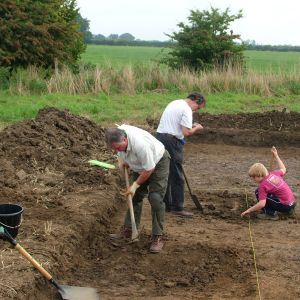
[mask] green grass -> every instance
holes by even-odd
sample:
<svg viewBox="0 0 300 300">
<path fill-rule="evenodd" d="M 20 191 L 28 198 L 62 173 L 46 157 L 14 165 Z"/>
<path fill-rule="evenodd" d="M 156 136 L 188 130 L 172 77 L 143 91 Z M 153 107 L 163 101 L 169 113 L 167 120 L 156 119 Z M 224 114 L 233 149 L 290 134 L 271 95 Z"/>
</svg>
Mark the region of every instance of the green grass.
<svg viewBox="0 0 300 300">
<path fill-rule="evenodd" d="M 299 71 L 300 67 L 300 52 L 287 52 L 265 51 L 245 51 L 246 63 L 248 68 L 255 71 L 262 72 L 276 73 L 281 72 L 285 73 L 288 72 L 292 72 Z"/>
<path fill-rule="evenodd" d="M 31 119 L 35 117 L 39 109 L 48 106 L 53 106 L 62 109 L 67 108 L 73 113 L 89 118 L 99 123 L 106 124 L 112 124 L 115 122 L 131 121 L 142 122 L 148 117 L 153 118 L 158 118 L 167 104 L 174 99 L 184 98 L 186 94 L 165 93 L 167 94 L 148 93 L 131 96 L 119 95 L 109 95 L 101 94 L 93 96 L 84 95 L 76 96 L 55 94 L 39 96 L 22 96 L 12 95 L 2 92 L 0 95 L 0 108 L 1 112 L 0 121 L 1 126 L 26 119 Z M 291 97 L 286 97 L 278 98 L 274 97 L 266 98 L 258 96 L 247 95 L 231 93 L 220 93 L 207 96 L 207 106 L 204 111 L 212 113 L 258 112 L 276 109 L 280 110 L 284 107 L 292 111 L 296 111 L 300 112 L 300 95 Z"/>
<path fill-rule="evenodd" d="M 82 56 L 82 61 L 86 63 L 90 62 L 91 63 L 101 65 L 106 65 L 119 66 L 131 64 L 138 64 L 142 63 L 146 64 L 154 61 L 158 61 L 161 57 L 167 53 L 168 49 L 166 48 L 151 47 L 117 46 L 95 45 L 88 45 L 86 51 Z M 300 69 L 300 52 L 286 52 L 264 51 L 245 51 L 246 64 L 249 69 L 260 72 L 292 72 Z"/>
<path fill-rule="evenodd" d="M 87 45 L 87 50 L 82 56 L 82 61 L 86 63 L 98 64 L 99 65 L 104 65 L 121 66 L 131 64 L 139 64 L 141 63 L 146 64 L 155 61 L 159 60 L 162 56 L 164 51 L 168 51 L 165 49 L 156 47 L 124 46 L 118 46 L 96 45 Z"/>
</svg>

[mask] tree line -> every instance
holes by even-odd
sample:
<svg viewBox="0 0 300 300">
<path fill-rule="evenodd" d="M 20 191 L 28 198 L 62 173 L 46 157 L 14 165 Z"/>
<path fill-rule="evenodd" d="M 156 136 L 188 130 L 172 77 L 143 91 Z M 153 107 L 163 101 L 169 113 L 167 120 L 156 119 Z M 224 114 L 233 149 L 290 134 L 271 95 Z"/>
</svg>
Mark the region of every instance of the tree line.
<svg viewBox="0 0 300 300">
<path fill-rule="evenodd" d="M 257 45 L 246 45 L 246 49 L 249 50 L 266 51 L 272 51 L 287 52 L 291 51 L 292 52 L 300 52 L 300 46 L 284 45 L 259 45 L 255 44 Z"/>
<path fill-rule="evenodd" d="M 185 67 L 195 70 L 204 70 L 216 67 L 224 67 L 237 64 L 240 66 L 244 64 L 243 50 L 247 49 L 287 51 L 293 50 L 299 51 L 299 47 L 287 46 L 263 46 L 243 43 L 239 34 L 234 33 L 230 29 L 231 23 L 243 16 L 241 10 L 235 14 L 231 14 L 229 8 L 224 11 L 212 7 L 208 10 L 191 10 L 186 22 L 177 23 L 179 30 L 166 35 L 170 39 L 164 42 L 158 41 L 145 41 L 137 40 L 131 33 L 117 34 L 112 34 L 105 38 L 102 34 L 94 35 L 89 30 L 89 20 L 81 16 L 75 0 L 42 0 L 38 1 L 30 0 L 8 0 L 0 2 L 0 68 L 6 68 L 10 70 L 20 67 L 25 68 L 32 65 L 48 69 L 56 69 L 61 65 L 67 65 L 72 66 L 78 62 L 81 54 L 85 51 L 86 43 L 111 45 L 154 46 L 171 48 L 161 62 L 173 68 L 179 69 Z"/>
</svg>

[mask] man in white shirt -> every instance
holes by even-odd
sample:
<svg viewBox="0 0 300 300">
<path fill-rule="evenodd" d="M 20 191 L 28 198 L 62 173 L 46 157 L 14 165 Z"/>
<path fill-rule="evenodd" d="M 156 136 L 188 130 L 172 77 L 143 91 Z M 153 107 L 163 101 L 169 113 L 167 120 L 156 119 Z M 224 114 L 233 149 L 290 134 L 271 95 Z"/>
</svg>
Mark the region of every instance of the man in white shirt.
<svg viewBox="0 0 300 300">
<path fill-rule="evenodd" d="M 141 218 L 143 199 L 145 195 L 149 193 L 148 198 L 151 206 L 152 214 L 152 243 L 149 250 L 153 253 L 157 253 L 161 251 L 164 244 L 163 237 L 165 210 L 165 204 L 163 200 L 166 191 L 169 171 L 170 156 L 164 145 L 148 132 L 136 127 L 128 125 L 122 125 L 117 128 L 108 128 L 105 133 L 106 142 L 110 147 L 116 151 L 119 159 L 119 166 L 121 170 L 128 166 L 132 171 L 130 175 L 133 182 L 126 192 L 126 195 L 130 194 L 133 196 L 132 200 L 137 227 L 139 227 Z M 130 214 L 128 209 L 125 218 L 124 224 L 120 233 L 110 235 L 110 237 L 115 239 L 124 238 L 129 238 L 131 235 L 131 227 Z"/>
<path fill-rule="evenodd" d="M 161 117 L 156 136 L 157 139 L 162 142 L 170 154 L 171 158 L 170 165 L 170 170 L 168 182 L 168 187 L 164 199 L 167 211 L 171 211 L 175 214 L 182 217 L 191 217 L 194 215 L 184 209 L 184 182 L 182 169 L 183 155 L 183 146 L 185 143 L 185 137 L 192 135 L 203 128 L 201 124 L 193 123 L 193 118 L 192 114 L 193 112 L 205 107 L 206 101 L 201 93 L 193 92 L 185 99 L 175 100 L 168 104 Z"/>
</svg>

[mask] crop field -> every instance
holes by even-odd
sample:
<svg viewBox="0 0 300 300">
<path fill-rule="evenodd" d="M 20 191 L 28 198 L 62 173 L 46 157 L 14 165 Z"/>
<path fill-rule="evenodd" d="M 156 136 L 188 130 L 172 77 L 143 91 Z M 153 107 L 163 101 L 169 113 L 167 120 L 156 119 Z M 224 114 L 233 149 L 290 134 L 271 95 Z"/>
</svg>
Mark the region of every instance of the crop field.
<svg viewBox="0 0 300 300">
<path fill-rule="evenodd" d="M 89 45 L 88 45 L 86 51 L 82 56 L 83 62 L 104 65 L 122 66 L 123 65 L 144 63 L 145 64 L 160 60 L 169 50 L 168 48 L 148 47 L 120 46 Z M 264 51 L 245 51 L 246 64 L 249 69 L 260 72 L 293 72 L 300 69 L 300 52 L 286 52 Z"/>
<path fill-rule="evenodd" d="M 160 60 L 164 53 L 170 51 L 166 48 L 151 47 L 125 46 L 117 46 L 95 45 L 87 45 L 86 52 L 82 56 L 82 60 L 86 63 L 90 63 L 102 65 L 108 65 L 121 66 L 131 64 L 149 63 L 154 62 Z"/>
</svg>

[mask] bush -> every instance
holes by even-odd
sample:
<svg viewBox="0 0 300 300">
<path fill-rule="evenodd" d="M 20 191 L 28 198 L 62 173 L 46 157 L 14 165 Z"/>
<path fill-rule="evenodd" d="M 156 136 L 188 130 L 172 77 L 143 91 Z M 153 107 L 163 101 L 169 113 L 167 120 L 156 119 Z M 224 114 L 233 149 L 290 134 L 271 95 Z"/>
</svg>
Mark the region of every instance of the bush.
<svg viewBox="0 0 300 300">
<path fill-rule="evenodd" d="M 300 95 L 300 82 L 292 80 L 291 80 L 287 82 L 287 87 L 289 90 L 291 94 L 296 95 Z"/>
<path fill-rule="evenodd" d="M 9 87 L 10 73 L 9 68 L 1 67 L 0 67 L 0 89 L 3 90 L 8 89 Z"/>
</svg>

